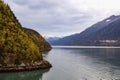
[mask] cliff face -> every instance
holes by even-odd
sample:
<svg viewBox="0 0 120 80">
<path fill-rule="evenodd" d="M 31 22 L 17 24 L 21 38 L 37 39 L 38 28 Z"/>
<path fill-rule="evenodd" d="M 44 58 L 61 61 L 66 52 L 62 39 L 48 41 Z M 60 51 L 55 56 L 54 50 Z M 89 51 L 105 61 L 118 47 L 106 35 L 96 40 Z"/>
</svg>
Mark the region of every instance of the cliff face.
<svg viewBox="0 0 120 80">
<path fill-rule="evenodd" d="M 39 48 L 40 51 L 47 51 L 51 50 L 51 46 L 50 45 L 39 33 L 34 30 L 26 28 L 24 28 L 24 30 L 29 36 L 33 41 Z"/>
<path fill-rule="evenodd" d="M 43 59 L 41 53 L 40 53 L 38 45 L 36 45 L 35 41 L 30 38 L 30 35 L 26 34 L 25 30 L 23 29 L 21 25 L 18 21 L 14 14 L 11 10 L 8 5 L 5 4 L 0 0 L 0 65 L 3 66 L 16 65 L 20 65 L 24 63 L 26 65 L 28 65 L 43 61 Z"/>
</svg>

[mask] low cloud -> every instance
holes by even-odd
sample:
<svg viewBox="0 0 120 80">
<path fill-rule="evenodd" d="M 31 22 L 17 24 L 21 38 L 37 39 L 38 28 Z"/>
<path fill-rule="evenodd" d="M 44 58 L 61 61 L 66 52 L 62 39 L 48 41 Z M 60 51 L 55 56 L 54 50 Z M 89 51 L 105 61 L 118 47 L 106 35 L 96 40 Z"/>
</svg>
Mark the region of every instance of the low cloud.
<svg viewBox="0 0 120 80">
<path fill-rule="evenodd" d="M 59 0 L 61 1 L 53 0 L 4 0 L 5 2 L 9 4 L 11 8 L 14 12 L 17 17 L 23 26 L 26 27 L 31 28 L 36 30 L 44 36 L 64 36 L 69 35 L 74 33 L 78 33 L 82 31 L 94 23 L 100 20 L 101 20 L 106 17 L 110 16 L 110 15 L 119 13 L 118 10 L 120 6 L 115 6 L 118 8 L 114 9 L 116 7 L 110 7 L 110 5 L 118 5 L 111 2 L 115 1 L 113 0 L 103 0 L 105 1 L 101 0 L 100 2 L 96 2 L 99 0 L 92 0 L 94 1 L 86 0 Z M 110 3 L 109 5 L 106 1 L 109 1 Z M 103 1 L 104 5 L 101 5 Z M 105 5 L 107 4 L 108 6 Z M 115 10 L 112 10 L 113 9 Z"/>
</svg>

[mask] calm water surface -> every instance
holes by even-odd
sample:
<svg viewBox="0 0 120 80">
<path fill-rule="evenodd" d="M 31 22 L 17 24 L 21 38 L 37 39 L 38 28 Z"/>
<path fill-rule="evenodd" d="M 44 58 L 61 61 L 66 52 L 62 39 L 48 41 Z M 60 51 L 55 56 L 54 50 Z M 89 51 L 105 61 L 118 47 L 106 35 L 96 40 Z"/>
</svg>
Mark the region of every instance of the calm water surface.
<svg viewBox="0 0 120 80">
<path fill-rule="evenodd" d="M 92 47 L 53 47 L 53 49 L 49 52 L 47 54 L 43 54 L 44 58 L 50 61 L 50 63 L 54 66 L 49 70 L 36 71 L 26 72 L 8 73 L 0 73 L 0 80 L 120 80 L 120 48 L 115 48 L 109 47 L 111 48 L 105 47 L 98 47 L 100 48 Z"/>
</svg>

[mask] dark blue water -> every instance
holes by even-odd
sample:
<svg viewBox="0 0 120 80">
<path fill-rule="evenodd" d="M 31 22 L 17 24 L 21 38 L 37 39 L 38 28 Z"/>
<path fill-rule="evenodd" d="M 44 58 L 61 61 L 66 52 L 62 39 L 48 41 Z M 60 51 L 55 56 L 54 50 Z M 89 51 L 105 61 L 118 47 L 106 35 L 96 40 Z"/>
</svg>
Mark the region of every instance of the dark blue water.
<svg viewBox="0 0 120 80">
<path fill-rule="evenodd" d="M 120 48 L 99 48 L 91 47 L 87 48 L 83 47 L 54 47 L 51 51 L 44 54 L 43 55 L 45 58 L 46 59 L 50 61 L 50 62 L 53 66 L 49 71 L 41 70 L 29 72 L 10 73 L 1 73 L 0 76 L 0 80 L 120 80 Z"/>
</svg>

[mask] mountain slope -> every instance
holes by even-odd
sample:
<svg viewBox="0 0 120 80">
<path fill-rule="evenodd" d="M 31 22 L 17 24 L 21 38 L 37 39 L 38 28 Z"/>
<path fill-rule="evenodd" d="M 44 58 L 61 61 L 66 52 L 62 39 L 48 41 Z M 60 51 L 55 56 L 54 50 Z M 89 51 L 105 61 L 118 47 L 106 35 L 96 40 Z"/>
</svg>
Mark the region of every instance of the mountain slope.
<svg viewBox="0 0 120 80">
<path fill-rule="evenodd" d="M 47 51 L 51 50 L 51 46 L 50 45 L 39 33 L 34 30 L 26 28 L 24 28 L 24 30 L 29 36 L 33 41 L 39 48 L 40 51 Z"/>
<path fill-rule="evenodd" d="M 13 70 L 19 69 L 18 67 L 14 68 L 14 66 L 23 64 L 25 65 L 29 65 L 43 61 L 43 58 L 39 50 L 39 48 L 33 41 L 26 33 L 19 22 L 18 21 L 14 14 L 11 10 L 8 5 L 4 4 L 3 1 L 0 0 L 0 66 L 13 66 Z M 5 67 L 4 68 L 0 67 L 0 71 L 2 70 L 3 70 L 3 71 L 8 69 L 4 69 Z"/>
<path fill-rule="evenodd" d="M 60 37 L 45 37 L 46 41 L 50 43 L 50 44 L 55 41 L 61 39 Z"/>
<path fill-rule="evenodd" d="M 116 46 L 120 45 L 119 42 L 120 35 L 119 37 L 120 31 L 120 26 L 119 28 L 120 24 L 120 16 L 115 16 L 113 15 L 108 18 L 104 19 L 104 20 L 97 23 L 90 27 L 84 31 L 80 33 L 65 37 L 61 39 L 57 40 L 52 43 L 52 45 L 77 45 L 84 46 L 88 46 L 92 45 L 93 46 L 98 45 L 102 45 L 102 46 L 106 45 L 110 46 L 108 45 L 112 46 Z"/>
</svg>

